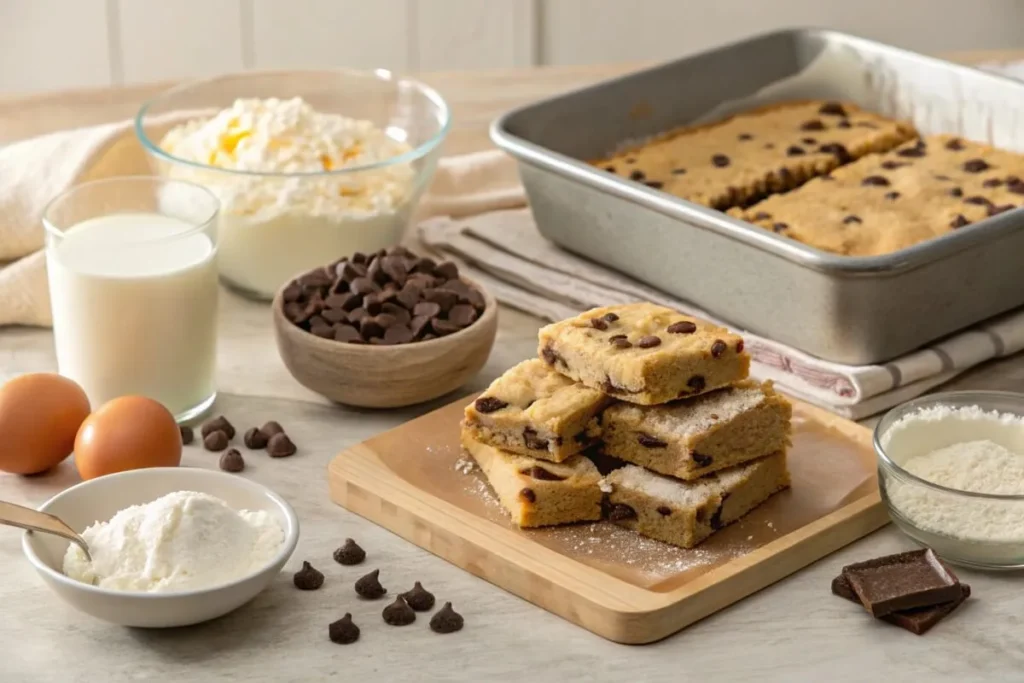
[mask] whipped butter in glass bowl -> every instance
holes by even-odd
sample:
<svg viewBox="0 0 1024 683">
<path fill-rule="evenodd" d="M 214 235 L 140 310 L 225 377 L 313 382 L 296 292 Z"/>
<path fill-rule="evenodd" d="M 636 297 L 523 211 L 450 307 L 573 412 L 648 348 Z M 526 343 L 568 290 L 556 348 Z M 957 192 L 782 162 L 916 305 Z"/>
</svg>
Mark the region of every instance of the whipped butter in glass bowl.
<svg viewBox="0 0 1024 683">
<path fill-rule="evenodd" d="M 387 248 L 400 242 L 420 196 L 433 176 L 440 145 L 449 127 L 449 111 L 441 97 L 427 86 L 380 71 L 344 71 L 257 73 L 224 76 L 176 87 L 143 106 L 136 120 L 136 133 L 162 175 L 203 184 L 221 200 L 218 241 L 220 277 L 225 284 L 254 298 L 269 299 L 291 276 L 344 255 Z"/>
</svg>

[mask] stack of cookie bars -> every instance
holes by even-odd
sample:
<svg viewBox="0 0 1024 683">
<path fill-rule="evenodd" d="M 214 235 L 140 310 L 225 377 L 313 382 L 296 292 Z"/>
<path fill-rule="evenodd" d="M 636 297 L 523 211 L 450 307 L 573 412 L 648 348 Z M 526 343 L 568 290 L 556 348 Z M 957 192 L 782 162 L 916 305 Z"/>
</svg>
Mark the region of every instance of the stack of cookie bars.
<svg viewBox="0 0 1024 683">
<path fill-rule="evenodd" d="M 790 432 L 791 405 L 770 387 L 747 379 L 750 359 L 739 336 L 709 323 L 648 302 L 588 310 L 580 316 L 544 327 L 539 334 L 539 358 L 528 360 L 508 370 L 465 410 L 461 445 L 476 460 L 501 502 L 521 528 L 597 520 L 603 518 L 654 539 L 690 549 L 789 485 L 786 455 Z"/>
</svg>

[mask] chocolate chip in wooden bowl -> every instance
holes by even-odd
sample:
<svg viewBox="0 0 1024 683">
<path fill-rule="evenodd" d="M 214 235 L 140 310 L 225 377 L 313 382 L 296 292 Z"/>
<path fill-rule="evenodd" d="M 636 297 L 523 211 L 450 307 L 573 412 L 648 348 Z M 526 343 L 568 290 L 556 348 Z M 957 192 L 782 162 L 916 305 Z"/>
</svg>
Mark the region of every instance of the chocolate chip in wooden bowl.
<svg viewBox="0 0 1024 683">
<path fill-rule="evenodd" d="M 194 431 L 192 427 L 187 425 L 179 425 L 179 431 L 183 445 L 191 444 L 194 440 Z"/>
<path fill-rule="evenodd" d="M 384 596 L 388 591 L 383 587 L 379 580 L 380 569 L 376 569 L 357 580 L 354 585 L 354 589 L 359 597 L 369 600 L 375 600 Z"/>
<path fill-rule="evenodd" d="M 443 634 L 450 634 L 461 630 L 464 625 L 464 618 L 452 608 L 452 602 L 446 602 L 442 608 L 436 613 L 432 617 L 429 624 L 430 629 L 436 633 Z"/>
<path fill-rule="evenodd" d="M 360 636 L 360 628 L 353 622 L 351 613 L 346 613 L 342 618 L 329 624 L 328 634 L 331 642 L 338 644 L 351 644 L 357 641 Z"/>
<path fill-rule="evenodd" d="M 235 434 L 235 429 L 225 416 L 220 415 L 203 424 L 200 431 L 201 434 L 204 438 L 214 431 L 220 431 L 224 432 L 228 439 L 234 438 Z"/>
<path fill-rule="evenodd" d="M 434 607 L 435 603 L 435 596 L 424 588 L 420 582 L 416 581 L 412 589 L 399 595 L 407 603 L 409 607 L 418 612 L 428 611 Z"/>
<path fill-rule="evenodd" d="M 228 447 L 229 443 L 229 438 L 225 432 L 218 430 L 210 432 L 204 437 L 203 442 L 204 448 L 209 451 L 214 452 L 222 451 Z"/>
<path fill-rule="evenodd" d="M 284 432 L 272 435 L 268 442 L 266 450 L 269 455 L 275 458 L 288 457 L 295 454 L 298 449 Z"/>
<path fill-rule="evenodd" d="M 459 331 L 462 327 L 450 321 L 439 318 L 432 318 L 430 322 L 431 328 L 438 336 L 446 336 Z"/>
<path fill-rule="evenodd" d="M 400 594 L 392 603 L 384 608 L 382 612 L 382 618 L 388 625 L 395 626 L 404 626 L 412 624 L 416 619 L 416 613 L 408 604 Z"/>
<path fill-rule="evenodd" d="M 219 462 L 220 469 L 227 472 L 236 473 L 243 471 L 245 467 L 244 459 L 239 451 L 234 448 L 230 448 L 221 455 Z"/>
<path fill-rule="evenodd" d="M 477 317 L 477 310 L 470 305 L 466 304 L 459 304 L 452 307 L 447 316 L 447 320 L 460 327 L 467 327 L 475 321 Z"/>
<path fill-rule="evenodd" d="M 352 538 L 346 538 L 344 544 L 335 550 L 333 554 L 333 559 L 338 563 L 344 566 L 352 566 L 360 564 L 366 559 L 366 551 L 358 545 Z"/>
<path fill-rule="evenodd" d="M 307 591 L 319 589 L 323 584 L 325 579 L 324 574 L 316 569 L 307 561 L 303 561 L 301 569 L 293 575 L 293 582 L 296 588 Z"/>
</svg>

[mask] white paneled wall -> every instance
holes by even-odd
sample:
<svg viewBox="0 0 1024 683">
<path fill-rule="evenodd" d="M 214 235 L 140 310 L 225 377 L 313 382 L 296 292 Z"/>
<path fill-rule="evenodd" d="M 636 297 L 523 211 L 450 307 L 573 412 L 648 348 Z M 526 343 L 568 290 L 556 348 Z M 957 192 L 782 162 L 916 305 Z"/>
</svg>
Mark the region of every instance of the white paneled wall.
<svg viewBox="0 0 1024 683">
<path fill-rule="evenodd" d="M 1024 47 L 1024 0 L 0 0 L 0 92 L 25 92 L 201 76 L 238 69 L 343 66 L 381 66 L 404 71 L 473 69 L 548 64 L 571 64 L 670 58 L 757 32 L 792 25 L 831 26 L 923 51 Z"/>
</svg>

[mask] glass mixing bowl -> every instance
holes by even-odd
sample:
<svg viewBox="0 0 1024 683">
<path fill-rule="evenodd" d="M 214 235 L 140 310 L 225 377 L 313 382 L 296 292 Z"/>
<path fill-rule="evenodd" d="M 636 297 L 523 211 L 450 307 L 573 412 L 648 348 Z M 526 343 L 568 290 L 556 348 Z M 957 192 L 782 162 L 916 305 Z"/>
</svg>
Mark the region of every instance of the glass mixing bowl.
<svg viewBox="0 0 1024 683">
<path fill-rule="evenodd" d="M 1024 394 L 996 391 L 966 391 L 935 394 L 908 402 L 888 412 L 875 428 L 873 441 L 878 458 L 880 492 L 893 522 L 917 543 L 931 548 L 944 559 L 955 564 L 984 569 L 1015 569 L 1024 567 L 1024 495 L 998 495 L 961 490 L 930 482 L 908 471 L 903 465 L 914 456 L 962 442 L 989 440 L 1017 453 L 1024 453 Z M 900 420 L 914 413 L 942 406 L 957 409 L 976 407 L 985 413 L 1000 413 L 1005 419 L 966 419 L 954 426 L 945 419 L 900 434 L 891 428 Z"/>
<path fill-rule="evenodd" d="M 142 106 L 134 122 L 138 137 L 159 175 L 204 184 L 222 203 L 218 228 L 218 267 L 223 283 L 253 298 L 271 299 L 278 288 L 295 275 L 357 252 L 373 252 L 400 242 L 416 206 L 433 175 L 441 146 L 451 123 L 449 107 L 437 92 L 420 82 L 395 76 L 388 71 L 331 70 L 315 71 L 258 72 L 227 75 L 183 84 L 167 91 Z M 190 121 L 208 119 L 242 99 L 288 99 L 300 97 L 318 112 L 369 121 L 393 140 L 407 144 L 409 150 L 377 162 L 326 170 L 280 173 L 230 170 L 173 155 L 161 147 L 161 141 L 170 129 Z"/>
</svg>

